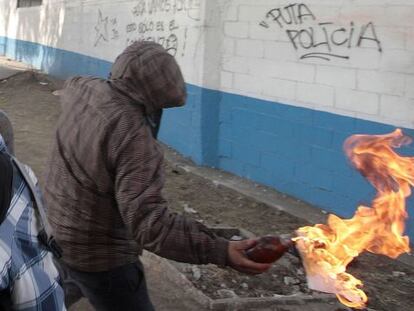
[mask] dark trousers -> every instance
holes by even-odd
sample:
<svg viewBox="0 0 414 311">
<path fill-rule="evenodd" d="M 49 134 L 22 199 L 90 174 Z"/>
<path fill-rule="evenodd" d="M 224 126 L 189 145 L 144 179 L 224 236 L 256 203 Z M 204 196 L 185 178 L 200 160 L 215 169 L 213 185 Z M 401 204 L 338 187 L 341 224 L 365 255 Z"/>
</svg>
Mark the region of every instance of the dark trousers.
<svg viewBox="0 0 414 311">
<path fill-rule="evenodd" d="M 57 265 L 60 271 L 63 286 L 65 293 L 65 303 L 67 308 L 78 301 L 81 297 L 86 297 L 95 309 L 99 311 L 104 310 L 112 311 L 121 310 L 127 310 L 153 311 L 154 308 L 148 295 L 143 268 L 142 264 L 139 262 L 123 266 L 104 272 L 83 272 L 72 269 L 60 261 Z"/>
</svg>

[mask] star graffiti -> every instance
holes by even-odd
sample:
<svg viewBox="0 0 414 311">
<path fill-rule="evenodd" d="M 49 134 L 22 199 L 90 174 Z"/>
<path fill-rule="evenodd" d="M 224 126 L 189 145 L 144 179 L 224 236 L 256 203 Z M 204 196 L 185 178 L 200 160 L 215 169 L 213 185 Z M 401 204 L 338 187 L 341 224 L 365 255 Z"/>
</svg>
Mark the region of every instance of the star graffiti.
<svg viewBox="0 0 414 311">
<path fill-rule="evenodd" d="M 96 26 L 94 27 L 96 32 L 96 37 L 94 46 L 96 46 L 103 40 L 107 42 L 108 40 L 108 17 L 103 18 L 103 16 L 101 10 L 99 10 L 98 19 Z"/>
</svg>

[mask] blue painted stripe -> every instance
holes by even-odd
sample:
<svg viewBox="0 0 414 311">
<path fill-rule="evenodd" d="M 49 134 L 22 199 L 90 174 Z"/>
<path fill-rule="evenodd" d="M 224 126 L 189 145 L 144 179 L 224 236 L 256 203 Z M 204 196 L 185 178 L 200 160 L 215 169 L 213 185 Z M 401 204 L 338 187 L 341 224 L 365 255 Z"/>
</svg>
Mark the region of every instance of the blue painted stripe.
<svg viewBox="0 0 414 311">
<path fill-rule="evenodd" d="M 352 216 L 357 206 L 362 203 L 368 204 L 376 193 L 369 183 L 349 166 L 342 150 L 343 141 L 352 134 L 384 134 L 396 129 L 389 125 L 257 99 L 208 89 L 188 84 L 188 101 L 185 107 L 165 111 L 160 136 L 161 140 L 185 155 L 190 157 L 198 164 L 217 167 L 275 188 L 283 192 L 343 216 Z M 0 37 L 0 52 L 11 58 L 28 63 L 48 73 L 63 78 L 73 75 L 92 75 L 106 77 L 112 63 L 80 54 L 44 46 L 34 43 Z M 414 221 L 412 217 L 408 223 L 407 233 L 414 239 Z M 406 155 L 414 155 L 413 146 L 401 150 Z M 409 199 L 409 213 L 413 214 L 414 199 Z M 403 129 L 408 134 L 414 137 L 414 129 Z"/>
</svg>

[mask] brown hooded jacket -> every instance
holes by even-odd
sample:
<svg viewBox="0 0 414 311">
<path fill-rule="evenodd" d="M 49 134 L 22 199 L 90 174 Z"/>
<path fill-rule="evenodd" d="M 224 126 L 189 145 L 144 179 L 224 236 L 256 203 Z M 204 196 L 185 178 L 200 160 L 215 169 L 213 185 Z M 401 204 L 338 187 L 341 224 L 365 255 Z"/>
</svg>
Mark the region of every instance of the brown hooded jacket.
<svg viewBox="0 0 414 311">
<path fill-rule="evenodd" d="M 136 261 L 139 254 L 145 249 L 170 259 L 198 264 L 214 263 L 220 265 L 226 265 L 228 241 L 215 236 L 203 225 L 170 212 L 161 193 L 164 183 L 163 152 L 151 133 L 151 128 L 146 117 L 164 108 L 183 106 L 186 97 L 185 84 L 180 70 L 175 60 L 158 44 L 146 42 L 132 44 L 115 60 L 109 80 L 94 78 L 75 77 L 67 81 L 62 96 L 62 110 L 49 163 L 46 170 L 45 199 L 48 206 L 48 218 L 55 231 L 56 238 L 63 251 L 63 262 L 76 269 L 91 272 L 107 270 Z"/>
</svg>

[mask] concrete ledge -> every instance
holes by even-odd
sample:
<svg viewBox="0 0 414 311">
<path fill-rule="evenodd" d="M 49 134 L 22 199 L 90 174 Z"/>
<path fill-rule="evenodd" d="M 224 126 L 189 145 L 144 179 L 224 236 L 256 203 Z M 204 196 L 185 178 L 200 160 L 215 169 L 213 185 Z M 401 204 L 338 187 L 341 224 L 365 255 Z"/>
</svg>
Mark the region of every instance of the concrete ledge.
<svg viewBox="0 0 414 311">
<path fill-rule="evenodd" d="M 141 258 L 149 279 L 159 283 L 163 283 L 166 286 L 173 285 L 177 291 L 177 297 L 180 293 L 185 296 L 189 303 L 197 302 L 202 309 L 218 311 L 243 310 L 265 310 L 296 311 L 302 310 L 306 304 L 306 310 L 332 311 L 330 310 L 350 310 L 339 303 L 334 295 L 322 294 L 316 294 L 310 295 L 302 294 L 298 294 L 265 298 L 246 298 L 238 297 L 222 299 L 212 299 L 199 290 L 176 268 L 172 262 L 168 260 L 148 252 L 144 252 Z"/>
</svg>

